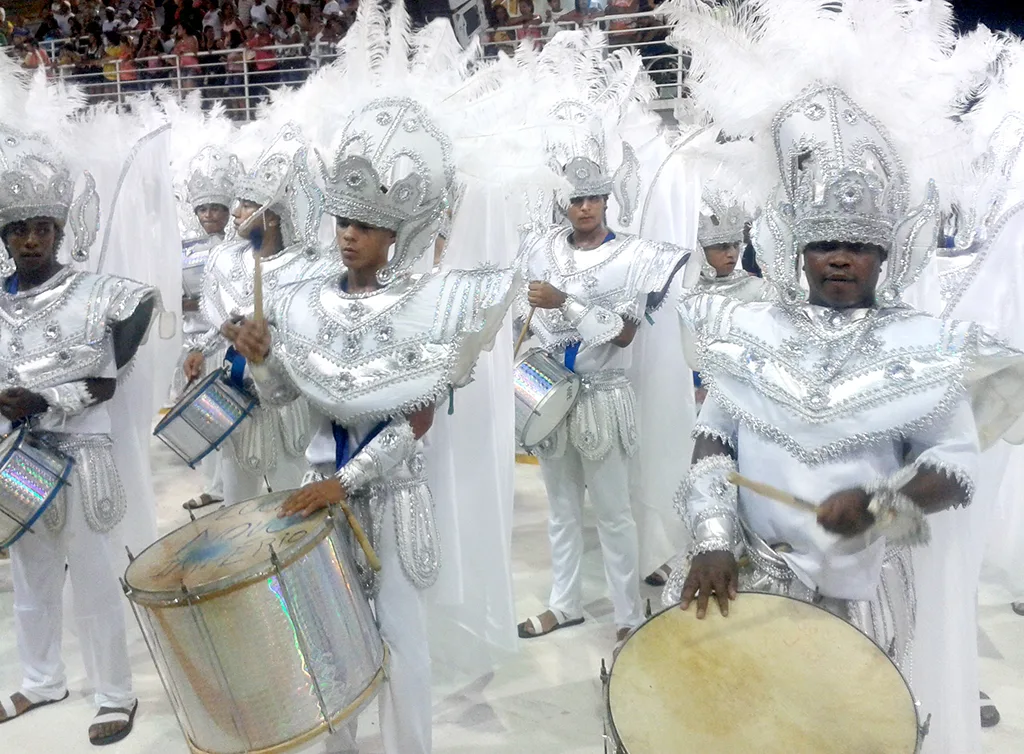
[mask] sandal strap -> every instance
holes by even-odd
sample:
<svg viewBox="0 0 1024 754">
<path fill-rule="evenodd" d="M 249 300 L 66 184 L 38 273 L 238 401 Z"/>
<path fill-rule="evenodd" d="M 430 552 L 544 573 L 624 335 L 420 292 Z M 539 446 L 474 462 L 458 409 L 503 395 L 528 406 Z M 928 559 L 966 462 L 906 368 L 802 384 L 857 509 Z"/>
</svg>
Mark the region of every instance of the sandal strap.
<svg viewBox="0 0 1024 754">
<path fill-rule="evenodd" d="M 110 723 L 121 723 L 128 724 L 130 717 L 130 711 L 124 710 L 118 710 L 101 714 L 97 714 L 91 722 L 91 726 L 95 726 Z"/>
<path fill-rule="evenodd" d="M 8 720 L 18 716 L 18 713 L 12 696 L 0 698 L 0 708 L 2 708 L 5 714 L 5 719 Z"/>
<path fill-rule="evenodd" d="M 539 616 L 531 616 L 526 621 L 530 628 L 533 635 L 538 636 L 542 633 L 542 625 L 539 619 Z"/>
</svg>

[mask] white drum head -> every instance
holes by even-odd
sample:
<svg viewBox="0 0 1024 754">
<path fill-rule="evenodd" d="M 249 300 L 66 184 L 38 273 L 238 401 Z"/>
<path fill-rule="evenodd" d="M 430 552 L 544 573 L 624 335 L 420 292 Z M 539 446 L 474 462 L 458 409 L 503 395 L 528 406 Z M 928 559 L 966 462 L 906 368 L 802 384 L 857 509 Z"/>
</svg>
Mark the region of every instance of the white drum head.
<svg viewBox="0 0 1024 754">
<path fill-rule="evenodd" d="M 654 617 L 629 638 L 615 661 L 608 684 L 609 712 L 614 729 L 628 754 L 665 754 L 669 752 L 700 752 L 704 754 L 914 754 L 917 745 L 918 721 L 915 703 L 903 677 L 882 650 L 855 627 L 815 606 L 777 595 L 743 593 L 731 604 L 729 617 L 723 618 L 714 606 L 703 620 L 696 620 L 694 606 L 684 612 L 676 606 Z"/>
</svg>

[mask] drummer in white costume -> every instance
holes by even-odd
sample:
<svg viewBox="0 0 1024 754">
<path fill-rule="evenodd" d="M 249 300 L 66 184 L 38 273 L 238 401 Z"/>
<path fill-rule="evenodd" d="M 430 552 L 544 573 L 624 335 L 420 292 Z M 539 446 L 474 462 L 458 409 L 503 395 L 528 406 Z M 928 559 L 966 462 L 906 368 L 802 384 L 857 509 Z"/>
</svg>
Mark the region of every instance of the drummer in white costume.
<svg viewBox="0 0 1024 754">
<path fill-rule="evenodd" d="M 185 197 L 203 233 L 182 243 L 183 284 L 182 307 L 182 355 L 172 381 L 171 399 L 179 397 L 190 383 L 205 376 L 210 368 L 219 365 L 216 358 L 221 347 L 219 340 L 210 336 L 216 326 L 204 319 L 199 307 L 204 268 L 213 250 L 223 242 L 231 216 L 230 208 L 236 194 L 235 183 L 242 173 L 242 166 L 237 157 L 218 146 L 208 145 L 199 151 L 191 162 Z M 207 486 L 200 495 L 184 504 L 185 509 L 195 509 L 224 501 L 220 453 L 210 453 L 201 463 Z"/>
<path fill-rule="evenodd" d="M 380 699 L 380 727 L 387 754 L 425 754 L 431 750 L 431 676 L 424 591 L 436 581 L 442 559 L 420 440 L 433 421 L 433 405 L 444 400 L 452 386 L 463 385 L 481 348 L 491 341 L 515 295 L 517 277 L 509 270 L 452 271 L 435 275 L 410 275 L 408 269 L 426 250 L 434 235 L 444 193 L 451 179 L 450 144 L 417 101 L 395 97 L 370 102 L 349 123 L 339 141 L 343 144 L 323 174 L 325 210 L 335 217 L 337 242 L 345 272 L 285 287 L 269 314 L 275 331 L 246 320 L 235 345 L 253 361 L 265 358 L 253 371 L 263 401 L 277 406 L 304 395 L 315 411 L 317 429 L 306 455 L 315 473 L 284 505 L 283 513 L 308 513 L 345 499 L 363 520 L 384 565 L 378 577 L 368 581 L 382 635 L 392 651 L 389 679 Z M 356 751 L 354 723 L 328 740 L 330 754 Z M 416 154 L 405 174 L 394 168 L 396 154 Z M 399 130 L 388 127 L 397 121 L 410 125 Z"/>
<path fill-rule="evenodd" d="M 114 531 L 125 515 L 127 503 L 113 459 L 108 404 L 148 330 L 160 296 L 154 289 L 120 277 L 80 272 L 58 262 L 57 252 L 68 225 L 74 233 L 73 259 L 84 262 L 95 236 L 99 202 L 90 184 L 74 198 L 74 179 L 53 143 L 4 128 L 1 183 L 4 198 L 0 206 L 0 233 L 16 269 L 4 280 L 0 300 L 0 336 L 6 345 L 0 364 L 0 409 L 6 425 L 26 423 L 36 436 L 75 459 L 71 479 L 34 527 L 11 547 L 14 588 L 14 621 L 24 678 L 20 691 L 0 700 L 0 723 L 68 697 L 67 679 L 60 651 L 66 562 L 74 593 L 74 607 L 85 666 L 99 711 L 88 733 L 93 745 L 113 744 L 130 734 L 137 705 L 127 650 L 123 606 L 116 573 L 122 557 Z"/>
<path fill-rule="evenodd" d="M 270 300 L 283 285 L 315 275 L 321 260 L 314 230 L 320 219 L 304 215 L 293 156 L 303 143 L 296 127 L 287 125 L 246 174 L 236 177 L 234 223 L 240 240 L 221 244 L 210 254 L 203 282 L 200 314 L 208 321 L 220 327 L 210 335 L 213 346 L 203 347 L 204 353 L 215 347 L 217 366 L 223 358 L 233 380 L 243 385 L 250 377 L 247 362 L 233 347 L 223 351 L 224 338 L 230 342 L 237 333 L 237 321 L 254 310 L 254 252 L 261 256 L 264 294 Z M 259 406 L 229 437 L 223 449 L 221 464 L 225 502 L 232 503 L 258 496 L 266 485 L 274 491 L 298 488 L 307 467 L 303 454 L 311 436 L 308 408 L 304 399 L 282 406 Z M 194 357 L 192 370 L 205 370 L 205 358 Z"/>
<path fill-rule="evenodd" d="M 648 241 L 609 230 L 606 219 L 608 197 L 614 193 L 623 211 L 620 218 L 626 224 L 635 207 L 636 193 L 627 186 L 636 173 L 635 157 L 627 145 L 623 164 L 613 177 L 606 174 L 602 134 L 594 130 L 566 146 L 558 149 L 565 176 L 571 185 L 567 215 L 571 226 L 553 226 L 539 233 L 528 233 L 522 243 L 523 264 L 530 282 L 519 314 L 526 316 L 526 304 L 536 308 L 531 327 L 543 347 L 584 378 L 580 400 L 557 430 L 531 451 L 539 457 L 550 506 L 549 535 L 552 551 L 553 586 L 546 611 L 519 624 L 519 636 L 530 639 L 583 621 L 581 564 L 583 552 L 582 507 L 587 492 L 596 510 L 606 575 L 619 640 L 642 620 L 637 530 L 630 507 L 627 459 L 637 451 L 634 393 L 625 372 L 630 362 L 628 349 L 643 318 L 648 294 L 663 291 L 687 255 L 681 247 Z M 564 112 L 589 112 L 583 103 L 565 102 Z"/>
</svg>

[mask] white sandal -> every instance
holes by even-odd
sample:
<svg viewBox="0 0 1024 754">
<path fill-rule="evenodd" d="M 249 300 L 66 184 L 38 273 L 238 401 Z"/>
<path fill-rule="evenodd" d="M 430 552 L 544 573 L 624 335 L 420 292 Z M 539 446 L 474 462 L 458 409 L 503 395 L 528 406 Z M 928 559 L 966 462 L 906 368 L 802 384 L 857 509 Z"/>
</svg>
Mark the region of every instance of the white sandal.
<svg viewBox="0 0 1024 754">
<path fill-rule="evenodd" d="M 549 631 L 544 631 L 540 619 L 540 615 L 530 617 L 518 626 L 518 636 L 523 639 L 531 639 L 546 635 L 561 629 L 582 624 L 584 620 L 583 616 L 570 619 L 564 612 L 550 607 L 546 612 L 551 612 L 556 621 L 553 627 Z M 528 625 L 532 633 L 525 631 Z"/>
<path fill-rule="evenodd" d="M 61 698 L 53 700 L 43 700 L 36 702 L 32 702 L 24 692 L 19 691 L 5 698 L 0 698 L 0 707 L 3 711 L 5 716 L 3 720 L 0 720 L 0 724 L 6 723 L 16 718 L 26 714 L 38 708 L 54 704 L 66 700 L 70 693 L 66 691 Z M 24 697 L 29 703 L 29 705 L 19 714 L 13 698 L 15 694 Z"/>
<path fill-rule="evenodd" d="M 132 732 L 135 715 L 139 705 L 137 699 L 129 709 L 102 707 L 94 718 L 89 729 L 89 738 L 91 743 L 96 746 L 104 746 L 119 742 L 124 739 Z M 97 726 L 104 725 L 113 723 L 123 723 L 122 727 L 115 732 L 106 736 L 92 736 L 92 730 Z"/>
</svg>

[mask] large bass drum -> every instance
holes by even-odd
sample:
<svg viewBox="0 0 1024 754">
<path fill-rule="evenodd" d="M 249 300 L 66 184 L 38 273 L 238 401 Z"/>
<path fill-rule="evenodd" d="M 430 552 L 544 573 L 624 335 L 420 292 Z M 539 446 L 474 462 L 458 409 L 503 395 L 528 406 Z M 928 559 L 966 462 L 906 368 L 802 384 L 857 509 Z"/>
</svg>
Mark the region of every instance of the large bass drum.
<svg viewBox="0 0 1024 754">
<path fill-rule="evenodd" d="M 884 651 L 852 625 L 822 608 L 784 596 L 741 592 L 725 619 L 711 606 L 704 620 L 696 620 L 694 606 L 684 612 L 675 605 L 652 618 L 630 634 L 605 678 L 606 750 L 618 754 L 664 754 L 672 752 L 787 754 L 915 754 L 924 736 L 914 698 L 904 678 Z"/>
<path fill-rule="evenodd" d="M 345 524 L 326 511 L 307 518 L 277 518 L 279 507 L 289 493 L 276 493 L 219 509 L 165 536 L 136 557 L 125 572 L 124 585 L 188 745 L 195 754 L 283 753 L 353 719 L 375 696 L 385 678 L 388 656 L 354 565 Z"/>
<path fill-rule="evenodd" d="M 581 385 L 579 377 L 542 349 L 530 349 L 516 365 L 514 374 L 516 438 L 520 447 L 528 450 L 538 445 L 554 431 L 573 407 L 579 395 Z"/>
</svg>

